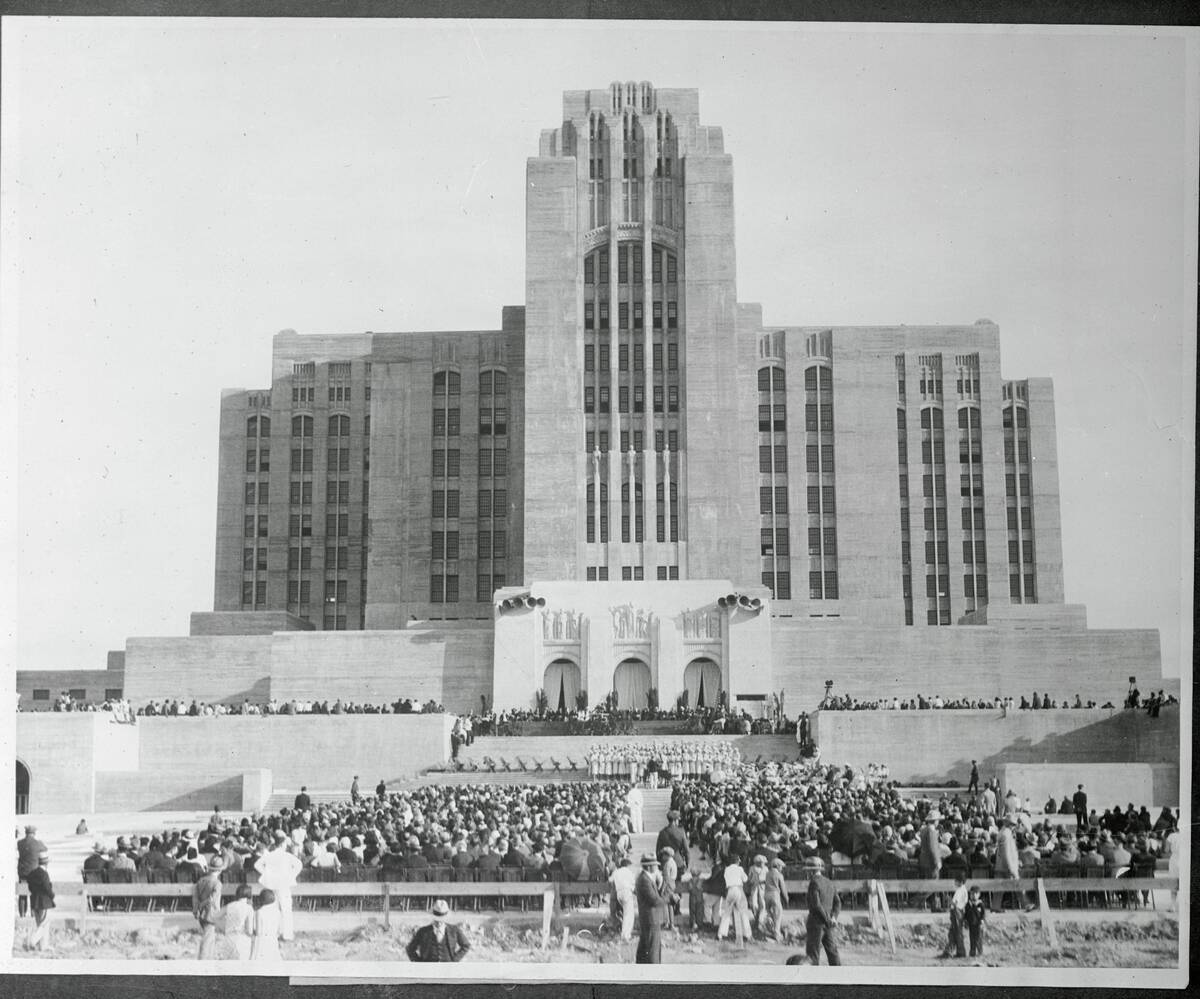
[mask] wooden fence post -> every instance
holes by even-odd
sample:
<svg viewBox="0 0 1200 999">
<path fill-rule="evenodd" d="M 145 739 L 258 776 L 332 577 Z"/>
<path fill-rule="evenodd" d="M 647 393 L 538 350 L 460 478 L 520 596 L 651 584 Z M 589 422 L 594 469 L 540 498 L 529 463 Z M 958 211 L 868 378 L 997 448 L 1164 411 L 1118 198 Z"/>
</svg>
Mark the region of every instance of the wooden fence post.
<svg viewBox="0 0 1200 999">
<path fill-rule="evenodd" d="M 89 907 L 89 902 L 88 887 L 85 880 L 81 886 L 81 905 L 79 927 L 81 935 L 85 928 L 86 915 Z"/>
<path fill-rule="evenodd" d="M 390 885 L 386 880 L 383 884 L 383 921 L 385 928 L 390 928 Z"/>
<path fill-rule="evenodd" d="M 542 923 L 542 949 L 548 948 L 551 932 L 551 926 L 557 899 L 557 893 L 556 886 L 552 885 L 544 890 L 542 897 L 543 918 Z"/>
<path fill-rule="evenodd" d="M 876 879 L 870 879 L 867 884 L 868 917 L 872 930 L 878 934 L 881 928 L 881 922 L 877 896 L 880 882 Z"/>
<path fill-rule="evenodd" d="M 1043 879 L 1039 876 L 1037 883 L 1041 920 L 1047 935 L 1050 946 L 1056 950 L 1060 949 L 1056 931 L 1050 909 Z"/>
<path fill-rule="evenodd" d="M 893 926 L 890 914 L 890 909 L 882 882 L 876 881 L 875 884 L 880 909 L 882 913 L 884 923 L 888 936 L 891 953 L 894 955 L 896 951 L 896 946 Z"/>
</svg>

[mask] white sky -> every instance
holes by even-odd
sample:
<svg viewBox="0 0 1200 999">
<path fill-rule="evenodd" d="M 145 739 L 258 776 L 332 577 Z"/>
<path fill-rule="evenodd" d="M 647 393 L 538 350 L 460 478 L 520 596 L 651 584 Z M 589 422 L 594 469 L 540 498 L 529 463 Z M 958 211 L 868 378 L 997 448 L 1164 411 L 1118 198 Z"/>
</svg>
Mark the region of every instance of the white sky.
<svg viewBox="0 0 1200 999">
<path fill-rule="evenodd" d="M 1166 673 L 1190 661 L 1196 254 L 1196 31 L 977 29 L 473 22 L 6 18 L 3 25 L 3 235 L 0 307 L 4 415 L 0 564 L 16 568 L 0 590 L 5 659 L 24 667 L 97 667 L 131 635 L 187 634 L 189 611 L 212 609 L 218 405 L 222 387 L 269 387 L 271 334 L 499 327 L 501 305 L 523 303 L 524 168 L 542 129 L 559 123 L 562 92 L 627 79 L 700 89 L 702 121 L 721 126 L 734 161 L 739 299 L 762 302 L 767 324 L 969 323 L 984 316 L 1000 324 L 1004 377 L 1052 376 L 1056 386 L 1067 601 L 1088 604 L 1091 626 L 1161 628 Z"/>
</svg>

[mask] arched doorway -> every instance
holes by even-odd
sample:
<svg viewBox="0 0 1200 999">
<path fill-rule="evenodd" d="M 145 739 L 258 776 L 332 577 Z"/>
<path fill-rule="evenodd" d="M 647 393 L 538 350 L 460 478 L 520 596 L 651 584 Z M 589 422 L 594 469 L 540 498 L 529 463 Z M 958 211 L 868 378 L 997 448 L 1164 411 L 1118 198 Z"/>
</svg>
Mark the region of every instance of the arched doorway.
<svg viewBox="0 0 1200 999">
<path fill-rule="evenodd" d="M 27 814 L 29 810 L 30 776 L 29 771 L 25 764 L 17 759 L 16 764 L 15 783 L 16 797 L 15 814 Z"/>
<path fill-rule="evenodd" d="M 549 710 L 553 712 L 563 711 L 568 712 L 574 710 L 581 684 L 580 669 L 574 662 L 566 659 L 556 659 L 547 666 L 544 676 L 544 689 Z"/>
<path fill-rule="evenodd" d="M 649 666 L 643 661 L 631 658 L 623 660 L 614 671 L 613 688 L 617 698 L 617 706 L 619 710 L 640 710 L 649 707 L 648 692 L 652 684 Z"/>
<path fill-rule="evenodd" d="M 688 704 L 695 708 L 714 707 L 720 704 L 720 693 L 722 688 L 720 667 L 709 658 L 700 658 L 689 663 L 685 669 L 684 684 L 688 694 Z"/>
</svg>

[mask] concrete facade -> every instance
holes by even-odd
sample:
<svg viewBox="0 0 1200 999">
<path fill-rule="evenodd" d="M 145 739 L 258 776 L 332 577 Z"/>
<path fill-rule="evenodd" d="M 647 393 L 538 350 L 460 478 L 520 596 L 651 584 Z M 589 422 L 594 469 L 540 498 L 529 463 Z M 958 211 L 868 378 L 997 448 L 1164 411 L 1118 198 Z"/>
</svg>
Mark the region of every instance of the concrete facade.
<svg viewBox="0 0 1200 999">
<path fill-rule="evenodd" d="M 295 696 L 377 701 L 419 695 L 465 711 L 487 696 L 498 706 L 527 707 L 542 687 L 551 653 L 574 665 L 594 704 L 611 688 L 624 652 L 646 664 L 664 707 L 682 691 L 693 650 L 681 633 L 684 612 L 716 613 L 721 592 L 748 593 L 764 603 L 751 622 L 738 622 L 709 656 L 730 696 L 782 691 L 793 711 L 818 703 L 826 678 L 854 696 L 990 696 L 1048 689 L 1053 695 L 1119 699 L 1131 672 L 1155 683 L 1161 672 L 1157 633 L 1089 631 L 1083 611 L 1064 603 L 1054 392 L 1047 378 L 1005 379 L 998 326 L 986 319 L 955 326 L 831 327 L 763 324 L 761 306 L 737 301 L 733 162 L 720 128 L 702 123 L 698 92 L 636 82 L 564 93 L 560 122 L 542 133 L 526 169 L 525 305 L 502 309 L 500 329 L 275 336 L 269 388 L 229 390 L 222 396 L 214 611 L 196 615 L 190 638 L 129 639 L 124 692 L 136 703 L 165 697 L 223 701 Z M 654 622 L 642 647 L 623 649 L 612 631 L 612 608 L 626 605 Z M 546 614 L 568 610 L 580 617 L 574 647 L 547 645 Z M 544 594 L 545 607 L 506 613 L 503 599 Z"/>
</svg>

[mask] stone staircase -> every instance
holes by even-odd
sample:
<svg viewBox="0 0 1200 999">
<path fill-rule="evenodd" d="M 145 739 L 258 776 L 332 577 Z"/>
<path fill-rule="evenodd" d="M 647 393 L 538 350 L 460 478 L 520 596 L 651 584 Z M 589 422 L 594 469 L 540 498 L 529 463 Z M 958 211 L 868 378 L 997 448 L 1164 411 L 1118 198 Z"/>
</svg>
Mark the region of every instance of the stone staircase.
<svg viewBox="0 0 1200 999">
<path fill-rule="evenodd" d="M 655 789 L 643 788 L 643 832 L 631 835 L 632 852 L 636 861 L 644 853 L 654 852 L 658 833 L 667 823 L 667 814 L 669 810 L 672 793 L 670 787 Z"/>
</svg>

